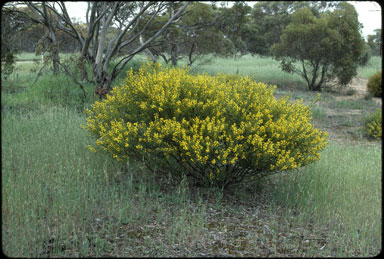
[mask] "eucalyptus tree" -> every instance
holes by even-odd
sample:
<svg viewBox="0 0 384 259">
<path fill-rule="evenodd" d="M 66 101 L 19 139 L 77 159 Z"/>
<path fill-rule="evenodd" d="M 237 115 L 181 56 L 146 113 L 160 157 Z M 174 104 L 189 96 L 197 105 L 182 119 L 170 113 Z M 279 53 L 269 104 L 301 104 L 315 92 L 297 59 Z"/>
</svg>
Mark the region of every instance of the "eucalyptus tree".
<svg viewBox="0 0 384 259">
<path fill-rule="evenodd" d="M 96 87 L 110 90 L 112 81 L 118 76 L 128 62 L 137 54 L 147 49 L 150 43 L 160 36 L 168 27 L 183 15 L 183 11 L 190 3 L 188 2 L 182 3 L 178 9 L 162 24 L 155 34 L 144 41 L 139 41 L 140 37 L 148 30 L 155 25 L 155 18 L 165 11 L 176 2 L 137 1 L 125 2 L 120 1 L 102 2 L 87 2 L 87 8 L 85 11 L 85 26 L 79 26 L 73 22 L 64 1 L 59 1 L 55 2 L 24 2 L 40 18 L 39 22 L 44 23 L 49 30 L 49 37 L 54 41 L 54 34 L 50 31 L 60 30 L 71 36 L 77 41 L 80 51 L 80 56 L 79 61 L 81 73 L 81 81 L 90 81 L 95 83 Z M 87 73 L 86 64 L 88 63 L 92 65 L 91 74 Z M 147 22 L 139 29 L 138 25 L 144 20 Z M 106 38 L 108 34 L 110 38 Z"/>
<path fill-rule="evenodd" d="M 291 14 L 300 9 L 307 8 L 311 11 L 314 16 L 319 17 L 322 12 L 333 8 L 336 4 L 336 2 L 326 1 L 260 1 L 255 3 L 250 14 L 251 24 L 257 28 L 258 32 L 263 38 L 262 40 L 257 42 L 258 47 L 254 50 L 259 54 L 266 55 L 271 55 L 271 46 L 276 43 L 280 43 L 280 38 L 284 29 L 290 22 Z"/>
<path fill-rule="evenodd" d="M 272 48 L 275 58 L 281 62 L 281 66 L 284 71 L 298 74 L 306 80 L 309 90 L 317 91 L 321 91 L 324 83 L 332 79 L 337 79 L 340 85 L 347 85 L 356 74 L 356 70 L 361 57 L 364 53 L 364 41 L 360 33 L 361 24 L 358 21 L 357 12 L 353 6 L 345 2 L 340 2 L 332 12 L 329 11 L 322 13 L 318 18 L 307 8 L 300 9 L 293 13 L 290 22 L 285 28 L 281 37 L 281 43 L 276 43 Z"/>
<path fill-rule="evenodd" d="M 142 35 L 156 25 L 154 21 L 156 17 L 165 11 L 169 6 L 174 4 L 174 2 L 152 2 L 88 2 L 86 13 L 86 31 L 84 36 L 74 25 L 71 20 L 64 2 L 56 2 L 57 8 L 52 4 L 52 9 L 61 22 L 58 25 L 58 29 L 65 31 L 76 39 L 81 47 L 81 57 L 92 64 L 92 80 L 96 83 L 97 87 L 109 89 L 112 82 L 134 56 L 148 48 L 149 44 L 157 38 L 174 22 L 182 16 L 184 10 L 189 4 L 189 2 L 183 3 L 152 36 L 144 41 L 139 40 Z M 118 29 L 107 42 L 107 35 L 113 26 Z M 142 20 L 146 20 L 145 24 L 140 29 L 138 26 Z M 112 65 L 112 60 L 116 57 L 116 63 Z"/>
<path fill-rule="evenodd" d="M 259 45 L 259 41 L 261 40 L 259 32 L 257 27 L 252 26 L 250 17 L 252 7 L 248 6 L 244 0 L 236 2 L 229 8 L 223 6 L 217 9 L 217 13 L 215 25 L 233 44 L 235 49 L 235 59 L 237 54 L 243 55 L 249 52 L 253 53 L 255 46 Z"/>
<path fill-rule="evenodd" d="M 233 48 L 233 44 L 217 27 L 213 9 L 210 4 L 197 2 L 194 2 L 185 9 L 185 13 L 178 22 L 171 25 L 168 30 L 152 43 L 149 49 L 151 53 L 156 57 L 161 57 L 165 62 L 176 66 L 180 59 L 185 59 L 189 67 L 197 61 L 202 62 L 209 61 L 212 56 L 222 56 L 231 55 Z M 168 9 L 166 13 L 162 16 L 157 18 L 159 26 L 172 15 L 174 7 Z M 147 31 L 145 37 L 151 37 L 157 30 L 151 31 Z"/>
</svg>

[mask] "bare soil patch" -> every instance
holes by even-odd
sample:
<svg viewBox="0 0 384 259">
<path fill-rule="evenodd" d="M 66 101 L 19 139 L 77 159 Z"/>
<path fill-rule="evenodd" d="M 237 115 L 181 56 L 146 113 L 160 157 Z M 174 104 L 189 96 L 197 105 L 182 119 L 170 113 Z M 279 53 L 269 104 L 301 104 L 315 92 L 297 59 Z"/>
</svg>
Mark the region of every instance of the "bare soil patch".
<svg viewBox="0 0 384 259">
<path fill-rule="evenodd" d="M 367 87 L 368 79 L 356 77 L 357 78 L 353 78 L 352 82 L 348 85 L 348 88 L 352 89 L 355 91 L 354 94 L 350 95 L 342 96 L 336 96 L 335 99 L 338 100 L 358 99 L 362 99 L 368 94 Z M 378 104 L 382 105 L 382 99 L 377 97 L 373 97 L 372 99 Z"/>
<path fill-rule="evenodd" d="M 322 129 L 328 131 L 330 138 L 337 141 L 345 141 L 360 142 L 359 131 L 362 125 L 361 124 L 364 114 L 371 111 L 374 108 L 368 107 L 363 109 L 347 108 L 336 108 L 334 104 L 332 107 L 331 103 L 335 101 L 338 102 L 346 101 L 367 102 L 366 96 L 368 95 L 367 87 L 368 79 L 362 78 L 354 78 L 350 84 L 345 88 L 338 88 L 337 85 L 332 86 L 337 89 L 336 95 L 332 95 L 332 100 L 327 100 L 327 102 L 323 102 L 323 107 L 327 115 L 327 122 L 319 126 Z M 372 100 L 379 108 L 382 104 L 382 99 L 373 97 Z"/>
</svg>

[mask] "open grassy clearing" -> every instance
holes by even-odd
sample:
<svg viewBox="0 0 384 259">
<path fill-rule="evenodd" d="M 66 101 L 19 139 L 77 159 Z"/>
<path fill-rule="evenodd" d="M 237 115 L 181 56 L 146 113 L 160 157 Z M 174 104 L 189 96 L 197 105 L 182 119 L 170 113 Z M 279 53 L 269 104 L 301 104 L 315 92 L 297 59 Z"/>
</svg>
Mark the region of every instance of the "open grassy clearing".
<svg viewBox="0 0 384 259">
<path fill-rule="evenodd" d="M 3 250 L 6 255 L 15 257 L 142 256 L 304 256 L 373 256 L 381 251 L 381 234 L 382 227 L 381 198 L 381 141 L 367 141 L 359 130 L 363 116 L 382 106 L 376 102 L 352 95 L 350 99 L 340 100 L 342 93 L 324 92 L 320 101 L 312 108 L 315 125 L 330 132 L 329 144 L 323 152 L 321 161 L 295 172 L 287 172 L 273 176 L 260 183 L 246 184 L 225 191 L 196 188 L 184 182 L 175 183 L 165 176 L 152 176 L 140 164 L 131 162 L 123 167 L 104 154 L 91 153 L 87 147 L 91 141 L 79 125 L 85 122 L 85 116 L 79 111 L 94 100 L 90 96 L 82 106 L 74 97 L 79 95 L 69 78 L 44 76 L 32 87 L 27 87 L 34 76 L 22 67 L 18 77 L 2 83 L 2 222 Z M 288 79 L 289 88 L 279 87 L 276 92 L 277 97 L 289 94 L 293 100 L 302 98 L 309 105 L 317 95 L 313 93 L 294 89 L 296 78 Z M 244 67 L 263 67 L 263 62 L 246 57 Z M 229 69 L 233 60 L 223 60 L 217 61 Z M 208 73 L 222 70 L 214 61 Z M 275 79 L 274 74 L 264 74 L 266 81 Z M 265 61 L 272 71 L 278 65 Z"/>
</svg>

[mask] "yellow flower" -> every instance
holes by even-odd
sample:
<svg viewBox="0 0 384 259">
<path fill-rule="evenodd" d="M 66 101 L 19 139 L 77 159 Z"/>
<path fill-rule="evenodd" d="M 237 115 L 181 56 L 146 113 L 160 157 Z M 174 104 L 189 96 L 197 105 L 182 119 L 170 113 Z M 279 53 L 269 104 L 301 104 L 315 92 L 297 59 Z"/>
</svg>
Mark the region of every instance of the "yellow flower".
<svg viewBox="0 0 384 259">
<path fill-rule="evenodd" d="M 91 150 L 89 151 L 96 152 L 96 149 L 90 145 L 88 145 L 88 148 Z"/>
<path fill-rule="evenodd" d="M 220 181 L 243 166 L 253 169 L 268 171 L 288 170 L 306 165 L 320 158 L 320 152 L 327 144 L 326 139 L 327 133 L 314 128 L 311 123 L 310 110 L 302 101 L 290 102 L 288 97 L 277 100 L 274 96 L 275 87 L 253 81 L 246 77 L 219 74 L 215 76 L 190 74 L 187 68 L 167 68 L 157 64 L 145 64 L 136 73 L 131 68 L 127 73 L 127 78 L 122 86 L 113 88 L 113 96 L 93 104 L 91 108 L 86 110 L 87 122 L 82 127 L 95 137 L 96 145 L 120 161 L 137 156 L 138 151 L 174 164 L 167 159 L 174 159 L 183 164 L 180 168 L 194 168 L 213 182 L 219 181 L 217 176 L 220 172 Z M 373 131 L 379 125 L 371 123 L 366 130 Z M 87 147 L 92 151 L 97 149 Z M 258 168 L 261 164 L 265 168 Z"/>
</svg>

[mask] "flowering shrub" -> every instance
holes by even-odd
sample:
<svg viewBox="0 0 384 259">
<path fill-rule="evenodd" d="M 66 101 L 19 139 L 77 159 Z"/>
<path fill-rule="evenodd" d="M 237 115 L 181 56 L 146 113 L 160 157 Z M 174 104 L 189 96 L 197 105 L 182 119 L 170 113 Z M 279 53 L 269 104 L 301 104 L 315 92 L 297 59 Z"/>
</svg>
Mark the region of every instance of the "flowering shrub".
<svg viewBox="0 0 384 259">
<path fill-rule="evenodd" d="M 369 93 L 376 97 L 382 97 L 382 71 L 378 71 L 378 72 L 371 76 L 368 81 L 367 85 L 367 89 Z"/>
<path fill-rule="evenodd" d="M 251 81 L 248 77 L 219 75 L 215 76 L 189 74 L 188 69 L 176 68 L 165 68 L 158 64 L 146 64 L 135 74 L 131 69 L 123 86 L 113 88 L 112 94 L 102 101 L 96 102 L 87 112 L 87 122 L 84 127 L 96 138 L 96 145 L 108 152 L 118 160 L 123 161 L 129 158 L 135 158 L 145 162 L 149 168 L 167 170 L 175 176 L 184 174 L 193 178 L 200 184 L 224 187 L 247 178 L 261 177 L 275 171 L 294 169 L 308 164 L 321 158 L 319 152 L 325 147 L 327 134 L 313 127 L 309 108 L 300 101 L 293 103 L 288 102 L 288 97 L 278 100 L 273 97 L 275 88 Z"/>
<path fill-rule="evenodd" d="M 371 114 L 365 119 L 365 123 L 364 127 L 366 135 L 369 137 L 377 139 L 382 138 L 382 113 L 380 109 L 379 109 L 375 112 Z"/>
</svg>

